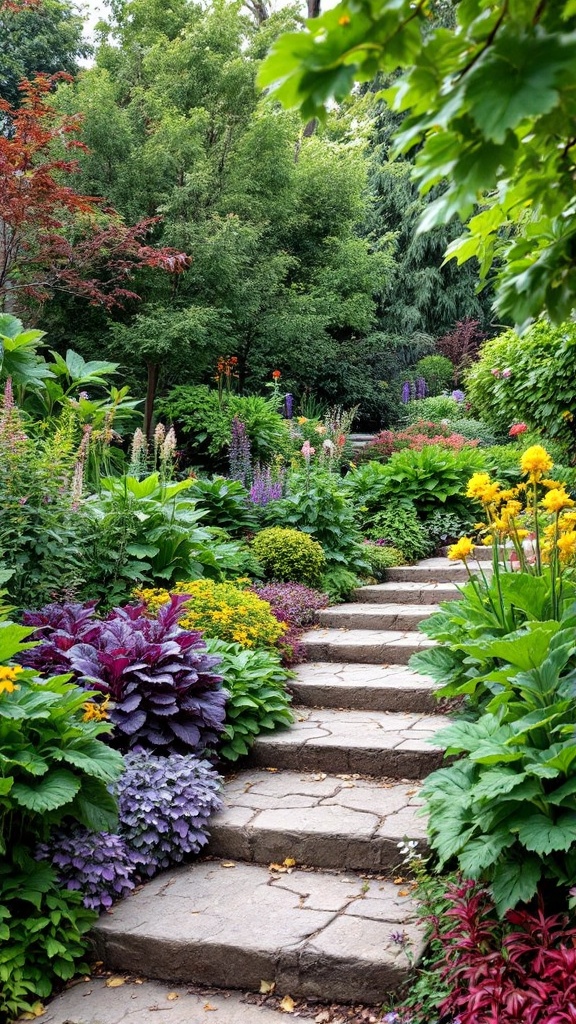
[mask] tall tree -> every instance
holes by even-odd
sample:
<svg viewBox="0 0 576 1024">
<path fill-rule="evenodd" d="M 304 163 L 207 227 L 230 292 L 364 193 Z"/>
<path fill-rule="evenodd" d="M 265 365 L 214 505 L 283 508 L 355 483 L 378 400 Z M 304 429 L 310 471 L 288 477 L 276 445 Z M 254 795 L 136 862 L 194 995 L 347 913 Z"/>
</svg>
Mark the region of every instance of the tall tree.
<svg viewBox="0 0 576 1024">
<path fill-rule="evenodd" d="M 83 37 L 83 20 L 75 6 L 66 0 L 43 0 L 37 3 L 0 5 L 0 97 L 13 106 L 18 105 L 20 99 L 19 84 L 22 79 L 30 79 L 40 73 L 51 75 L 61 71 L 71 74 L 77 74 L 79 59 L 87 57 L 91 51 L 91 47 Z"/>
</svg>

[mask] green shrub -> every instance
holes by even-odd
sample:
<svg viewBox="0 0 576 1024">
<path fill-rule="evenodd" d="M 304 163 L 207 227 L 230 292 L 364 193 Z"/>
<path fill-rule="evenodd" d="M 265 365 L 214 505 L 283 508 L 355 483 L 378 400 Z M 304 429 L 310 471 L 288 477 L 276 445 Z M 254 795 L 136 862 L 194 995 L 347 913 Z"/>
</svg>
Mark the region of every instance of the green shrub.
<svg viewBox="0 0 576 1024">
<path fill-rule="evenodd" d="M 429 514 L 423 522 L 424 527 L 434 549 L 453 543 L 466 534 L 470 532 L 475 521 L 475 516 L 466 517 L 455 513 L 437 509 Z"/>
<path fill-rule="evenodd" d="M 380 582 L 386 580 L 386 570 L 393 567 L 405 564 L 406 560 L 403 552 L 396 547 L 367 543 L 364 548 L 364 556 L 369 566 L 369 574 Z"/>
<path fill-rule="evenodd" d="M 247 754 L 257 735 L 263 731 L 272 731 L 279 727 L 290 725 L 294 721 L 290 706 L 291 699 L 286 690 L 286 683 L 295 674 L 282 667 L 279 654 L 268 650 L 249 650 L 239 645 L 207 637 L 207 646 L 210 653 L 219 655 L 222 660 L 218 668 L 229 696 L 226 706 L 226 721 L 219 753 L 228 760 L 235 761 L 241 756 Z"/>
<path fill-rule="evenodd" d="M 444 392 L 450 390 L 454 387 L 454 366 L 450 359 L 441 355 L 428 355 L 419 360 L 414 367 L 415 376 L 424 378 L 428 387 L 430 397 L 440 396 Z"/>
<path fill-rule="evenodd" d="M 322 588 L 322 575 L 326 566 L 326 561 L 322 547 L 319 543 L 306 533 L 294 528 L 272 527 L 262 530 L 253 540 L 253 550 L 258 560 L 262 565 L 267 579 L 289 582 L 298 582 L 313 588 Z"/>
<path fill-rule="evenodd" d="M 271 525 L 298 529 L 312 536 L 321 546 L 326 557 L 327 567 L 340 566 L 354 573 L 362 572 L 365 567 L 362 555 L 362 536 L 357 526 L 353 509 L 336 476 L 326 472 L 318 472 L 313 474 L 293 473 L 288 480 L 289 492 L 285 498 L 268 504 L 263 510 L 265 522 Z"/>
<path fill-rule="evenodd" d="M 338 564 L 333 564 L 327 569 L 322 578 L 322 590 L 328 594 L 331 602 L 338 602 L 346 600 L 350 595 L 354 589 L 360 585 L 360 580 L 355 573 Z M 368 562 L 363 558 L 364 573 L 368 568 Z M 366 546 L 367 545 L 363 545 L 363 550 Z"/>
<path fill-rule="evenodd" d="M 367 536 L 375 540 L 382 539 L 403 553 L 405 561 L 413 562 L 432 554 L 432 545 L 426 530 L 419 520 L 415 508 L 390 502 L 384 508 L 373 515 L 367 524 Z"/>
<path fill-rule="evenodd" d="M 243 396 L 232 394 L 219 395 L 218 391 L 203 385 L 182 385 L 173 389 L 159 405 L 159 412 L 174 423 L 177 433 L 193 458 L 206 455 L 222 459 L 226 456 L 230 444 L 233 418 L 237 418 L 244 424 L 251 446 L 253 459 L 267 464 L 277 452 L 289 452 L 290 446 L 287 423 L 278 412 L 276 399 L 257 396 Z"/>
<path fill-rule="evenodd" d="M 531 426 L 543 431 L 545 435 L 573 444 L 576 427 L 576 397 L 576 323 L 571 321 L 555 326 L 541 319 L 526 330 L 521 336 L 511 329 L 483 344 L 479 359 L 466 373 L 467 392 L 477 414 L 501 431 L 506 433 L 514 422 L 525 421 Z"/>
<path fill-rule="evenodd" d="M 452 431 L 461 435 L 470 440 L 478 440 L 481 447 L 482 446 L 496 445 L 497 441 L 496 433 L 493 428 L 482 420 L 463 417 L 450 420 L 450 427 Z"/>
<path fill-rule="evenodd" d="M 425 420 L 436 422 L 446 419 L 451 420 L 461 418 L 463 411 L 462 405 L 450 396 L 441 395 L 407 403 L 402 410 L 403 418 L 411 423 L 420 420 Z"/>
<path fill-rule="evenodd" d="M 249 504 L 249 493 L 240 481 L 232 480 L 222 477 L 214 477 L 210 479 L 194 479 L 187 493 L 196 502 L 197 508 L 203 511 L 202 526 L 209 526 L 224 530 L 232 536 L 239 536 L 248 531 L 253 531 L 256 527 L 256 519 L 253 508 Z"/>
</svg>

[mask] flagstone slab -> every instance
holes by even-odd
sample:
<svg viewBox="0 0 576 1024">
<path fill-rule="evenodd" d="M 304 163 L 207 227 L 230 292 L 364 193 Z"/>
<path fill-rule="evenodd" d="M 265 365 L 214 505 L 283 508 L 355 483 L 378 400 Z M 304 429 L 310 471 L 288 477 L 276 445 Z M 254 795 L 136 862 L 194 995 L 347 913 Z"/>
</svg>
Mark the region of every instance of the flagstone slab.
<svg viewBox="0 0 576 1024">
<path fill-rule="evenodd" d="M 418 957 L 424 948 L 422 932 L 407 890 L 384 881 L 364 880 L 358 874 L 296 871 L 280 874 L 255 864 L 214 860 L 166 872 L 117 905 L 112 914 L 103 914 L 92 931 L 95 954 L 113 970 L 153 975 L 163 981 L 186 982 L 258 991 L 262 980 L 275 983 L 277 993 L 321 998 L 331 1001 L 377 1003 L 407 978 L 410 964 L 404 945 L 410 942 L 412 954 Z"/>
<path fill-rule="evenodd" d="M 466 582 L 469 578 L 468 568 L 461 562 L 452 562 L 443 557 L 424 559 L 416 564 L 391 568 L 386 570 L 387 580 L 393 582 L 447 582 L 452 584 Z M 486 575 L 492 575 L 492 561 L 481 561 L 471 558 L 468 563 L 469 569 L 472 574 L 478 574 L 482 572 Z"/>
<path fill-rule="evenodd" d="M 438 610 L 438 606 L 431 604 L 373 603 L 357 603 L 342 604 L 321 610 L 317 613 L 319 626 L 352 629 L 407 631 L 418 629 L 418 624 Z"/>
<path fill-rule="evenodd" d="M 426 846 L 426 820 L 417 814 L 421 804 L 418 787 L 412 782 L 398 783 L 341 776 L 285 771 L 271 774 L 265 770 L 244 771 L 225 783 L 224 791 L 224 809 L 211 819 L 209 853 L 221 857 L 239 857 L 245 861 L 262 863 L 281 862 L 287 857 L 293 858 L 300 864 L 322 868 L 364 870 L 375 872 L 397 868 L 404 858 L 397 845 L 408 837 Z"/>
<path fill-rule="evenodd" d="M 436 685 L 432 678 L 415 672 L 403 666 L 362 663 L 314 661 L 298 665 L 295 670 L 295 678 L 290 681 L 290 688 L 297 703 L 303 706 L 390 711 L 433 712 L 436 706 L 434 695 Z"/>
<path fill-rule="evenodd" d="M 444 716 L 350 710 L 295 708 L 297 721 L 288 729 L 258 736 L 250 753 L 251 765 L 301 771 L 325 771 L 331 773 L 349 772 L 378 776 L 411 779 L 423 778 L 442 763 L 442 749 L 431 742 L 435 733 L 447 725 Z"/>
<path fill-rule="evenodd" d="M 314 661 L 361 662 L 373 664 L 407 664 L 411 656 L 419 651 L 435 645 L 435 641 L 414 630 L 403 631 L 399 630 L 318 628 L 304 633 L 301 638 L 301 644 L 307 658 Z"/>
<path fill-rule="evenodd" d="M 352 594 L 352 600 L 364 603 L 380 603 L 385 604 L 397 602 L 404 605 L 411 604 L 437 604 L 443 601 L 458 599 L 461 595 L 460 591 L 456 585 L 450 582 L 430 582 L 409 580 L 405 581 L 399 580 L 364 586 L 354 590 Z"/>
</svg>

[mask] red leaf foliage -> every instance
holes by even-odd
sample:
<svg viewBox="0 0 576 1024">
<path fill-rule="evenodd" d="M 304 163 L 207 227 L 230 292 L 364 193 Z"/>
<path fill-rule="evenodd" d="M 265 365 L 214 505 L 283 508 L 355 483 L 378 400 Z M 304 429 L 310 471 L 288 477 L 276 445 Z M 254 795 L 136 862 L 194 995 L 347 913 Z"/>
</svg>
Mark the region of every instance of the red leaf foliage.
<svg viewBox="0 0 576 1024">
<path fill-rule="evenodd" d="M 463 435 L 453 432 L 450 427 L 443 424 L 420 420 L 405 429 L 397 431 L 389 430 L 382 431 L 367 445 L 362 449 L 360 457 L 361 461 L 368 461 L 373 460 L 385 462 L 396 452 L 409 448 L 419 450 L 429 445 L 437 445 L 457 451 L 465 447 L 476 447 L 479 441 L 466 439 Z"/>
<path fill-rule="evenodd" d="M 453 922 L 447 930 L 436 922 L 434 938 L 442 943 L 446 959 L 442 974 L 451 991 L 440 1007 L 441 1018 L 458 1020 L 460 1024 L 576 1024 L 576 931 L 566 914 L 546 915 L 541 900 L 537 910 L 517 909 L 507 913 L 504 922 L 498 920 L 488 890 L 470 879 L 450 886 L 447 895 L 451 905 L 446 914 Z"/>
<path fill-rule="evenodd" d="M 81 117 L 60 114 L 50 102 L 49 96 L 56 82 L 70 77 L 62 73 L 52 76 L 39 75 L 32 81 L 21 82 L 22 105 L 14 110 L 7 101 L 0 100 L 0 117 L 7 128 L 0 136 L 0 307 L 7 294 L 17 294 L 42 302 L 56 289 L 84 297 L 92 304 L 112 307 L 138 295 L 127 286 L 134 271 L 142 267 L 158 268 L 171 273 L 179 273 L 189 265 L 189 257 L 173 249 L 152 247 L 144 243 L 157 219 L 148 219 L 132 227 L 126 226 L 117 212 L 103 204 L 102 199 L 77 193 L 68 183 L 69 176 L 79 170 L 73 152 L 87 149 L 77 137 L 81 127 Z"/>
</svg>

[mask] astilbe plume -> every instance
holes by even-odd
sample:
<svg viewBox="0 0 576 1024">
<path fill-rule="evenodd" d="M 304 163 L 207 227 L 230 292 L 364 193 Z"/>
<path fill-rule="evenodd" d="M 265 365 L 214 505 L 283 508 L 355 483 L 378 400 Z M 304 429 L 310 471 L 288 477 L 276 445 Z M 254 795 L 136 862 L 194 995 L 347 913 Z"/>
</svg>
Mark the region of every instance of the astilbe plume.
<svg viewBox="0 0 576 1024">
<path fill-rule="evenodd" d="M 51 834 L 49 841 L 38 846 L 35 855 L 37 860 L 48 860 L 56 870 L 60 882 L 66 889 L 82 891 L 84 907 L 98 911 L 106 910 L 117 900 L 127 895 L 134 889 L 136 873 L 141 863 L 141 858 L 138 852 L 132 849 L 121 836 L 104 832 L 91 832 L 79 827 L 71 831 L 57 830 Z"/>
<path fill-rule="evenodd" d="M 389 430 L 382 431 L 367 445 L 361 451 L 361 461 L 377 460 L 386 461 L 396 452 L 406 449 L 421 450 L 430 445 L 436 445 L 458 451 L 465 447 L 475 447 L 479 444 L 477 440 L 471 440 L 453 431 L 449 425 L 423 420 L 419 420 L 405 429 L 397 431 Z"/>
<path fill-rule="evenodd" d="M 441 1019 L 457 1019 L 463 1024 L 576 1024 L 576 928 L 570 926 L 567 914 L 546 915 L 541 900 L 537 910 L 519 909 L 508 911 L 503 922 L 498 921 L 488 890 L 470 879 L 448 887 L 447 896 L 451 905 L 443 917 L 451 919 L 452 926 L 447 929 L 438 921 L 433 922 L 434 936 L 442 945 L 445 957 L 442 978 L 451 991 L 439 1007 Z"/>
<path fill-rule="evenodd" d="M 112 703 L 109 718 L 115 728 L 110 741 L 123 750 L 142 746 L 167 752 L 202 752 L 217 741 L 224 724 L 227 693 L 221 687 L 222 679 L 215 671 L 220 658 L 208 654 L 200 632 L 182 629 L 177 622 L 187 596 L 173 596 L 158 612 L 157 617 L 150 617 L 144 604 L 114 609 L 104 621 L 95 616 L 93 605 L 50 605 L 38 612 L 26 614 L 28 623 L 37 626 L 40 645 L 23 656 L 23 663 L 50 672 L 72 671 L 80 683 L 109 697 Z"/>
<path fill-rule="evenodd" d="M 159 757 L 149 752 L 134 752 L 125 755 L 126 769 L 117 786 L 121 833 L 139 856 L 142 873 L 151 876 L 161 869 L 182 861 L 186 856 L 197 853 L 208 841 L 207 827 L 210 816 L 222 807 L 219 793 L 221 779 L 210 763 L 188 755 L 171 754 L 166 757 Z"/>
</svg>

